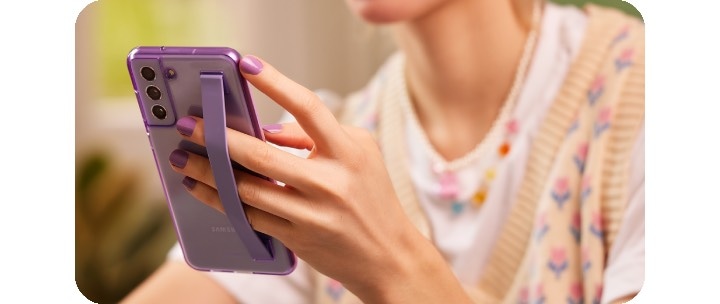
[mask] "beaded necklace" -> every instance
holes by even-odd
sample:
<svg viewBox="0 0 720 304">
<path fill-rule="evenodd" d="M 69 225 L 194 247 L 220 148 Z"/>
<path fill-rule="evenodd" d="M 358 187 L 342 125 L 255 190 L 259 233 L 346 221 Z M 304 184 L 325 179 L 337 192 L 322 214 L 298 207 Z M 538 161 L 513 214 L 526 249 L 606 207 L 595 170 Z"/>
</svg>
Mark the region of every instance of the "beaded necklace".
<svg viewBox="0 0 720 304">
<path fill-rule="evenodd" d="M 419 131 L 421 143 L 430 154 L 432 169 L 440 181 L 435 190 L 435 194 L 440 200 L 449 204 L 453 215 L 460 215 L 469 204 L 476 208 L 481 207 L 486 201 L 490 187 L 496 175 L 496 168 L 506 157 L 510 152 L 514 140 L 519 130 L 519 124 L 517 120 L 511 117 L 522 83 L 525 78 L 537 37 L 537 29 L 539 24 L 540 12 L 539 1 L 534 1 L 533 13 L 531 29 L 526 40 L 521 58 L 515 74 L 511 88 L 498 116 L 494 121 L 484 139 L 471 151 L 458 159 L 448 162 L 437 152 L 430 142 L 427 135 L 421 126 L 409 98 L 401 98 L 401 104 L 406 118 L 410 120 L 411 126 Z M 485 171 L 479 186 L 469 201 L 458 200 L 459 186 L 456 172 L 460 169 L 466 167 L 474 162 L 481 156 L 487 153 L 494 153 L 494 159 L 491 161 L 492 165 Z M 497 147 L 490 147 L 489 145 L 496 142 L 499 137 L 503 138 Z M 494 152 L 488 149 L 495 148 Z"/>
</svg>

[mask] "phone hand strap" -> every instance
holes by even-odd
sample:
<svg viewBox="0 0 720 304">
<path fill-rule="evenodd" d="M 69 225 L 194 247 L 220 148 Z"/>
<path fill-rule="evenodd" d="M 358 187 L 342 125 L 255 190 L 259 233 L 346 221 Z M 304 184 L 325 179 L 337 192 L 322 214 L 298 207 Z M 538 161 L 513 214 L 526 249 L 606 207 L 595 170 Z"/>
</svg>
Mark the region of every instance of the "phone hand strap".
<svg viewBox="0 0 720 304">
<path fill-rule="evenodd" d="M 214 73 L 201 73 L 201 88 L 202 108 L 205 127 L 205 142 L 208 155 L 222 205 L 228 218 L 236 233 L 244 244 L 253 260 L 274 260 L 268 238 L 263 238 L 266 242 L 252 229 L 245 215 L 244 208 L 237 191 L 237 184 L 233 173 L 233 169 L 227 146 L 226 133 L 226 126 L 225 97 L 223 79 L 223 75 Z"/>
</svg>

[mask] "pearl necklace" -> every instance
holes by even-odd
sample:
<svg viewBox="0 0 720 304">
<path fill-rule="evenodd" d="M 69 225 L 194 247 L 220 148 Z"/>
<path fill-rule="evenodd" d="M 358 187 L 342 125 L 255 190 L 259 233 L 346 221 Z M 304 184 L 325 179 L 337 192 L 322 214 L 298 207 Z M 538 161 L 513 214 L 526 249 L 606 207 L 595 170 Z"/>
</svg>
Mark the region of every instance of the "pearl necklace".
<svg viewBox="0 0 720 304">
<path fill-rule="evenodd" d="M 497 141 L 496 139 L 504 135 L 505 139 L 497 149 L 495 163 L 499 162 L 507 156 L 511 147 L 510 142 L 518 130 L 518 122 L 514 119 L 510 119 L 511 113 L 517 101 L 522 82 L 525 78 L 537 38 L 537 30 L 540 20 L 540 1 L 534 1 L 531 29 L 529 33 L 509 92 L 497 117 L 492 124 L 490 129 L 483 140 L 468 153 L 457 159 L 448 162 L 438 153 L 430 142 L 427 135 L 421 126 L 409 98 L 401 98 L 401 105 L 405 117 L 409 119 L 412 127 L 419 130 L 421 142 L 427 152 L 429 151 L 432 163 L 432 171 L 439 176 L 440 184 L 436 192 L 440 199 L 451 203 L 451 211 L 456 215 L 462 213 L 467 203 L 458 200 L 459 186 L 455 172 L 470 165 L 483 155 L 489 152 L 490 144 Z M 495 170 L 492 166 L 486 170 L 480 186 L 472 198 L 472 205 L 476 207 L 482 206 L 486 200 L 490 184 L 495 177 Z M 500 124 L 505 124 L 505 128 L 501 128 Z M 401 84 L 406 87 L 405 83 Z"/>
</svg>

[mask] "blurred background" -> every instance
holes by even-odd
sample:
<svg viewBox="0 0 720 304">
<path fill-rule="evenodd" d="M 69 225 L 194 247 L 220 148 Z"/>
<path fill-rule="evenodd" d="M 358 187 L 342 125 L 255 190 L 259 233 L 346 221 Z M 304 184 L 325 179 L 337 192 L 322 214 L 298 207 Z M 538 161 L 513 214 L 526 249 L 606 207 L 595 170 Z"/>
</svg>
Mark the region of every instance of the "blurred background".
<svg viewBox="0 0 720 304">
<path fill-rule="evenodd" d="M 176 240 L 162 190 L 127 71 L 125 59 L 129 51 L 135 46 L 225 46 L 234 48 L 243 54 L 255 54 L 261 56 L 291 78 L 310 89 L 328 89 L 342 96 L 362 87 L 375 70 L 395 48 L 387 29 L 365 24 L 349 13 L 343 0 L 100 0 L 89 5 L 80 13 L 76 23 L 76 282 L 81 292 L 95 303 L 116 303 L 158 267 Z M 261 122 L 265 124 L 276 122 L 282 114 L 281 109 L 253 88 L 254 98 Z M 578 5 L 589 2 L 618 7 L 631 14 L 640 15 L 630 4 L 617 0 L 591 1 L 557 0 L 558 3 Z"/>
</svg>

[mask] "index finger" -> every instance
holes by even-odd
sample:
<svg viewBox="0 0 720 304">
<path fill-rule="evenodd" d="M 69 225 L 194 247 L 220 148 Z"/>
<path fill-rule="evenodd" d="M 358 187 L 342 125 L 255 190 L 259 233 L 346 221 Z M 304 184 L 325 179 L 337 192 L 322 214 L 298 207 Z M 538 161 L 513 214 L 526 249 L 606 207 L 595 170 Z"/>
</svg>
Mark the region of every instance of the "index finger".
<svg viewBox="0 0 720 304">
<path fill-rule="evenodd" d="M 323 152 L 332 152 L 339 147 L 338 143 L 347 137 L 340 125 L 330 111 L 322 102 L 316 94 L 286 77 L 272 66 L 254 56 L 244 56 L 240 62 L 240 69 L 245 77 L 250 83 L 293 115 L 301 127 L 312 139 L 317 149 Z"/>
</svg>

